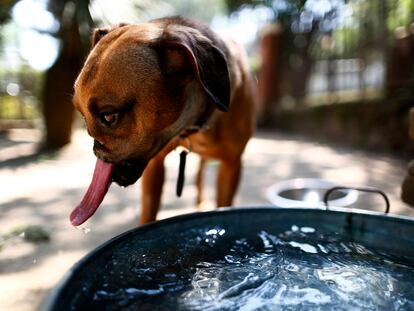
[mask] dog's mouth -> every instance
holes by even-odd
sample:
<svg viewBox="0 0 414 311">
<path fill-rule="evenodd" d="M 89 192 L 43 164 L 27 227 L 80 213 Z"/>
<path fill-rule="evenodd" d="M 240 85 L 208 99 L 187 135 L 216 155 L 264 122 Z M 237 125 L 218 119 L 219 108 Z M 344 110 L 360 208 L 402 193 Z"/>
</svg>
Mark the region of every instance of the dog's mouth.
<svg viewBox="0 0 414 311">
<path fill-rule="evenodd" d="M 104 198 L 109 188 L 112 181 L 123 187 L 128 186 L 136 182 L 141 175 L 146 165 L 146 162 L 138 160 L 128 160 L 116 164 L 105 162 L 98 158 L 95 167 L 92 180 L 88 189 L 79 205 L 71 212 L 70 219 L 72 225 L 79 226 L 90 218 L 97 210 Z"/>
<path fill-rule="evenodd" d="M 128 160 L 121 163 L 114 165 L 114 170 L 112 176 L 112 181 L 116 182 L 119 186 L 124 187 L 134 184 L 141 176 L 146 166 L 146 162 L 139 160 Z"/>
</svg>

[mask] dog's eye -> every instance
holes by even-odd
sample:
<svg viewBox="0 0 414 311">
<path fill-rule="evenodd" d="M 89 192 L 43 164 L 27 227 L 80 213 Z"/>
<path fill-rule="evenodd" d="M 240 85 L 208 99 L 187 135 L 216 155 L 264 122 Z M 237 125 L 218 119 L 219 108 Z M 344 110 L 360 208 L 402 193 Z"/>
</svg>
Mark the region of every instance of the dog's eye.
<svg viewBox="0 0 414 311">
<path fill-rule="evenodd" d="M 106 126 L 112 127 L 116 125 L 118 123 L 119 119 L 119 113 L 101 113 L 100 115 L 100 119 L 102 123 Z"/>
</svg>

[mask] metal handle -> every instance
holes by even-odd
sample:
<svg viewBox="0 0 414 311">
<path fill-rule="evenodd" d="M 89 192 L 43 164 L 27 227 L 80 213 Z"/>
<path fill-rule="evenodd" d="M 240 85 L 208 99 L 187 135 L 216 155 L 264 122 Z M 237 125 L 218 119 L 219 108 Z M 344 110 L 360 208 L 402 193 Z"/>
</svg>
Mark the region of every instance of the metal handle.
<svg viewBox="0 0 414 311">
<path fill-rule="evenodd" d="M 386 205 L 385 213 L 388 214 L 389 212 L 390 207 L 390 203 L 388 198 L 386 194 L 381 190 L 376 188 L 370 187 L 354 187 L 340 186 L 336 186 L 327 190 L 324 196 L 323 200 L 327 210 L 328 209 L 329 209 L 328 199 L 331 193 L 338 190 L 355 190 L 363 192 L 376 193 L 380 195 L 384 198 Z"/>
</svg>

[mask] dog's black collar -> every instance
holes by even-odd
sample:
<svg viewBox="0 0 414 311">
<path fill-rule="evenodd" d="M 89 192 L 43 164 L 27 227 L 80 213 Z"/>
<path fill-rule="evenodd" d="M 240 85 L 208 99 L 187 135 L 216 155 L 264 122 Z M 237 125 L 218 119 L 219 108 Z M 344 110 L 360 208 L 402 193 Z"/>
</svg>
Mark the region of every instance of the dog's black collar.
<svg viewBox="0 0 414 311">
<path fill-rule="evenodd" d="M 191 141 L 188 137 L 193 134 L 197 133 L 201 128 L 200 126 L 193 126 L 186 128 L 179 136 L 180 140 L 187 140 L 188 144 L 187 148 L 183 148 L 180 153 L 178 175 L 176 187 L 176 194 L 179 198 L 181 196 L 184 184 L 185 178 L 185 171 L 186 159 L 187 155 L 191 152 Z"/>
<path fill-rule="evenodd" d="M 182 140 L 186 139 L 191 135 L 196 133 L 202 129 L 205 128 L 209 127 L 205 124 L 207 124 L 211 117 L 215 109 L 214 107 L 208 106 L 203 113 L 199 118 L 195 124 L 186 128 L 179 134 L 179 138 Z"/>
</svg>

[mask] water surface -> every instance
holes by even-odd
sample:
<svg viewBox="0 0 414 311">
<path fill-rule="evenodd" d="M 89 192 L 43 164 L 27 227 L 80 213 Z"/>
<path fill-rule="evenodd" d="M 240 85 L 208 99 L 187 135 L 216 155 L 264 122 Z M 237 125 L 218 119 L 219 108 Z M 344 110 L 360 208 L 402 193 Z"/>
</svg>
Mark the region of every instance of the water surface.
<svg viewBox="0 0 414 311">
<path fill-rule="evenodd" d="M 251 232 L 244 237 L 229 235 L 225 228 L 213 227 L 191 230 L 172 237 L 161 237 L 168 247 L 154 248 L 155 240 L 138 241 L 135 250 L 129 246 L 115 249 L 111 259 L 105 268 L 105 274 L 96 277 L 96 285 L 84 289 L 89 301 L 86 306 L 107 310 L 213 310 L 414 310 L 414 258 L 403 258 L 367 247 L 332 232 L 322 232 L 315 228 L 293 225 L 287 230 L 271 233 L 267 231 Z"/>
</svg>

